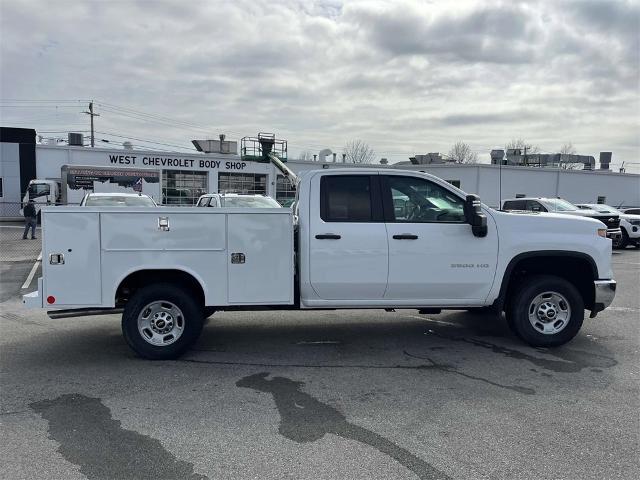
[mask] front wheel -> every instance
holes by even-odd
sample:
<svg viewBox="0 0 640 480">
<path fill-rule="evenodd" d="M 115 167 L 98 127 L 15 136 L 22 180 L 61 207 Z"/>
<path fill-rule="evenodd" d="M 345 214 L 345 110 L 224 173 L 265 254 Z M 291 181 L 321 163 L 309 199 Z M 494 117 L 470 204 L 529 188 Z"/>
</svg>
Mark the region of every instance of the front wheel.
<svg viewBox="0 0 640 480">
<path fill-rule="evenodd" d="M 538 275 L 527 278 L 515 294 L 506 312 L 508 324 L 517 336 L 532 347 L 552 347 L 562 345 L 573 339 L 582 326 L 584 318 L 584 302 L 580 294 L 573 284 L 562 278 L 549 275 Z"/>
<path fill-rule="evenodd" d="M 172 284 L 154 284 L 143 288 L 134 293 L 125 306 L 122 318 L 122 329 L 124 337 L 128 344 L 139 356 L 149 359 L 174 359 L 178 357 L 197 341 L 203 327 L 203 309 L 193 294 L 187 290 Z"/>
</svg>

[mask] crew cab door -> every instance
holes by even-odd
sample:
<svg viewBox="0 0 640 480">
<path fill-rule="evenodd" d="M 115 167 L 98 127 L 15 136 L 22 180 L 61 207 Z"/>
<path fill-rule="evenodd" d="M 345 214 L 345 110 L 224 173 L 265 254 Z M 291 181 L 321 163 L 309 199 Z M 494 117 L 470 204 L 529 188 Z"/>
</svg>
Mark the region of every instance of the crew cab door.
<svg viewBox="0 0 640 480">
<path fill-rule="evenodd" d="M 430 180 L 416 176 L 392 175 L 381 175 L 382 192 L 389 245 L 389 275 L 385 298 L 404 301 L 411 300 L 420 305 L 450 305 L 476 303 L 481 304 L 487 296 L 492 286 L 497 260 L 498 244 L 495 223 L 488 217 L 488 234 L 484 237 L 475 237 L 464 215 L 464 200 L 454 192 Z"/>
<path fill-rule="evenodd" d="M 382 299 L 387 284 L 388 264 L 388 248 L 386 228 L 383 219 L 378 174 L 363 173 L 335 174 L 327 172 L 311 179 L 311 198 L 320 199 L 310 203 L 309 273 L 311 286 L 320 299 L 339 300 Z"/>
</svg>

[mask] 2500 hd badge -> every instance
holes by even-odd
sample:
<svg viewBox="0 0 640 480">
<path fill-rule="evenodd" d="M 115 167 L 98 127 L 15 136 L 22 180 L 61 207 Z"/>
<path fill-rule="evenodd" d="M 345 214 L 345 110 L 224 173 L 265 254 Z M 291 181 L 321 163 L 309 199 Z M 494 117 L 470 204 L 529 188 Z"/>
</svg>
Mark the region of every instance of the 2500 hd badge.
<svg viewBox="0 0 640 480">
<path fill-rule="evenodd" d="M 453 263 L 452 265 L 451 263 L 451 268 L 489 268 L 489 264 L 481 263 L 483 264 L 477 263 L 479 264 L 467 263 L 461 264 L 457 263 Z"/>
</svg>

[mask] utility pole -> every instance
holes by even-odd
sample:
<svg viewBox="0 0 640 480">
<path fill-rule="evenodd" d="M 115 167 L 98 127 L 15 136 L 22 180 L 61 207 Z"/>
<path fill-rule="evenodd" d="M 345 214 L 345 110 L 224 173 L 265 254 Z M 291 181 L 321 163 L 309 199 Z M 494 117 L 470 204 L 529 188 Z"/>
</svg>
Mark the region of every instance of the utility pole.
<svg viewBox="0 0 640 480">
<path fill-rule="evenodd" d="M 89 104 L 89 111 L 87 111 L 81 112 L 90 115 L 90 119 L 91 141 L 91 145 L 92 149 L 95 145 L 94 126 L 94 117 L 96 116 L 100 116 L 100 115 L 93 112 L 93 102 L 92 100 Z"/>
</svg>

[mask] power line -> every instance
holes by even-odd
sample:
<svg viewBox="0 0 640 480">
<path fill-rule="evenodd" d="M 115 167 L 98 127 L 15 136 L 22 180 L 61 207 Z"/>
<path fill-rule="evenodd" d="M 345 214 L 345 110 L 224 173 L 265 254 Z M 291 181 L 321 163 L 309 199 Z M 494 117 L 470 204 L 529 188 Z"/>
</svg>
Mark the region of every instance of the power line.
<svg viewBox="0 0 640 480">
<path fill-rule="evenodd" d="M 126 135 L 123 135 L 109 132 L 97 131 L 95 132 L 105 135 L 113 136 L 119 138 L 134 140 L 138 141 L 166 146 L 183 149 L 195 152 L 196 151 L 192 148 L 174 144 L 153 141 Z"/>
</svg>

